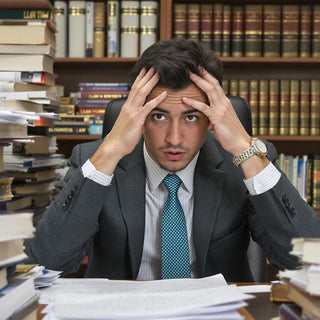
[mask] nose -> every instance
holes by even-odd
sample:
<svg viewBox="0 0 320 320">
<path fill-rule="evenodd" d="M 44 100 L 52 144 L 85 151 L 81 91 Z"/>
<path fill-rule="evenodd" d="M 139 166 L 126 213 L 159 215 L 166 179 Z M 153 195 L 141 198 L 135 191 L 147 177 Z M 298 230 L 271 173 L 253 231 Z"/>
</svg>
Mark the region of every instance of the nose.
<svg viewBox="0 0 320 320">
<path fill-rule="evenodd" d="M 183 142 L 183 134 L 181 126 L 182 125 L 178 122 L 180 121 L 172 121 L 168 127 L 166 138 L 166 141 L 172 145 L 175 146 L 177 146 Z"/>
</svg>

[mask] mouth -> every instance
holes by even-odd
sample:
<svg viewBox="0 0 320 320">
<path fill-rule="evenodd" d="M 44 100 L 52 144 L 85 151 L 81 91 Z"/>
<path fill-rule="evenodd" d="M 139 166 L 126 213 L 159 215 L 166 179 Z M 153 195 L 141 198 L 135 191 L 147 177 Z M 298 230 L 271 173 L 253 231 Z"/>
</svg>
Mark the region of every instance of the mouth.
<svg viewBox="0 0 320 320">
<path fill-rule="evenodd" d="M 182 159 L 184 155 L 184 152 L 180 152 L 176 151 L 175 152 L 171 151 L 167 151 L 165 152 L 164 153 L 164 154 L 167 160 L 173 161 L 177 161 Z"/>
</svg>

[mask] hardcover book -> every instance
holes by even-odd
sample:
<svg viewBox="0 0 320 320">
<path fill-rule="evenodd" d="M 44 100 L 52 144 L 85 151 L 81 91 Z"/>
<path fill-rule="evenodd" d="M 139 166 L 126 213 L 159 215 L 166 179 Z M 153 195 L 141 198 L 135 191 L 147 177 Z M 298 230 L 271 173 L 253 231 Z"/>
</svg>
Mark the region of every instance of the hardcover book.
<svg viewBox="0 0 320 320">
<path fill-rule="evenodd" d="M 281 55 L 281 5 L 271 4 L 273 5 L 264 5 L 263 16 L 263 57 L 280 57 Z"/>
<path fill-rule="evenodd" d="M 311 55 L 312 32 L 312 5 L 301 5 L 300 8 L 300 31 L 299 56 L 302 57 L 310 57 Z"/>
<path fill-rule="evenodd" d="M 236 57 L 242 57 L 244 52 L 244 6 L 242 5 L 233 5 L 232 8 L 231 30 L 231 56 Z"/>
<path fill-rule="evenodd" d="M 93 44 L 93 56 L 96 57 L 104 57 L 105 55 L 105 26 L 106 28 L 105 21 L 105 11 L 106 11 L 104 2 L 95 2 L 94 5 L 94 10 L 93 31 L 93 35 L 94 39 Z"/>
<path fill-rule="evenodd" d="M 108 57 L 119 57 L 119 49 L 120 45 L 119 40 L 120 31 L 119 28 L 120 28 L 119 24 L 120 18 L 119 20 L 120 12 L 120 5 L 119 0 L 107 0 L 107 53 Z"/>
<path fill-rule="evenodd" d="M 55 18 L 57 30 L 56 36 L 57 48 L 57 57 L 67 57 L 67 29 L 68 11 L 67 2 L 65 1 L 59 0 L 55 0 L 54 2 L 54 6 Z"/>
<path fill-rule="evenodd" d="M 193 40 L 199 40 L 200 34 L 200 4 L 196 3 L 189 3 L 191 4 L 187 4 L 187 38 Z"/>
<path fill-rule="evenodd" d="M 213 8 L 212 4 L 200 4 L 200 40 L 204 45 L 210 49 L 212 48 L 212 39 L 213 33 L 212 35 L 213 21 Z"/>
<path fill-rule="evenodd" d="M 217 56 L 221 56 L 222 54 L 222 42 L 223 22 L 223 4 L 219 3 L 214 3 L 213 6 L 213 50 Z"/>
<path fill-rule="evenodd" d="M 173 38 L 186 38 L 187 36 L 187 4 L 179 3 L 175 3 L 173 9 Z"/>
<path fill-rule="evenodd" d="M 231 52 L 231 5 L 225 4 L 223 6 L 223 13 L 222 32 L 222 56 L 225 57 L 229 57 Z"/>
</svg>

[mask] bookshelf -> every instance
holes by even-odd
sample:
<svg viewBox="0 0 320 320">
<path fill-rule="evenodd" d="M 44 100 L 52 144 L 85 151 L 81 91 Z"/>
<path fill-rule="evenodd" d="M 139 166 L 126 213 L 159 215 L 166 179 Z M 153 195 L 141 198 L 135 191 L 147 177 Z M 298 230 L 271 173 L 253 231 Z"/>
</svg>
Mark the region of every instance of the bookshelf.
<svg viewBox="0 0 320 320">
<path fill-rule="evenodd" d="M 285 76 L 286 79 L 320 79 L 320 58 L 276 58 L 256 57 L 252 58 L 244 57 L 222 57 L 224 68 L 224 78 L 229 79 L 250 79 L 263 77 L 265 79 L 281 79 Z M 130 70 L 138 58 L 58 58 L 55 64 L 55 72 L 59 77 L 57 82 L 64 85 L 66 94 L 73 91 L 77 91 L 77 84 L 81 81 L 110 81 L 114 82 L 119 81 L 130 81 Z M 288 154 L 295 155 L 310 154 L 319 152 L 320 148 L 320 136 L 261 136 L 273 142 L 279 151 Z M 177 3 L 197 3 L 193 0 L 159 0 L 159 40 L 171 39 L 173 31 L 173 6 Z M 70 155 L 72 147 L 76 144 L 84 141 L 95 140 L 98 136 L 57 136 L 59 148 L 66 156 Z M 275 0 L 271 1 L 267 0 L 220 0 L 219 3 L 226 4 L 294 4 L 301 5 L 301 1 L 295 0 Z M 320 4 L 320 0 L 305 0 L 303 4 Z M 198 3 L 208 3 L 208 1 L 202 0 Z"/>
</svg>

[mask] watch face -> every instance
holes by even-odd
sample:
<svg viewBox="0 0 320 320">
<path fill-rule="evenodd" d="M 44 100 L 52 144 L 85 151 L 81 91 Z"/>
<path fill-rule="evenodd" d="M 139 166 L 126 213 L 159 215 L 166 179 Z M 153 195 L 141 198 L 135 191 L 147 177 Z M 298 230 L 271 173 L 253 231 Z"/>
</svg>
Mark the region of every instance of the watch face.
<svg viewBox="0 0 320 320">
<path fill-rule="evenodd" d="M 265 153 L 267 152 L 267 149 L 265 144 L 260 140 L 256 140 L 255 143 L 260 152 Z"/>
</svg>

